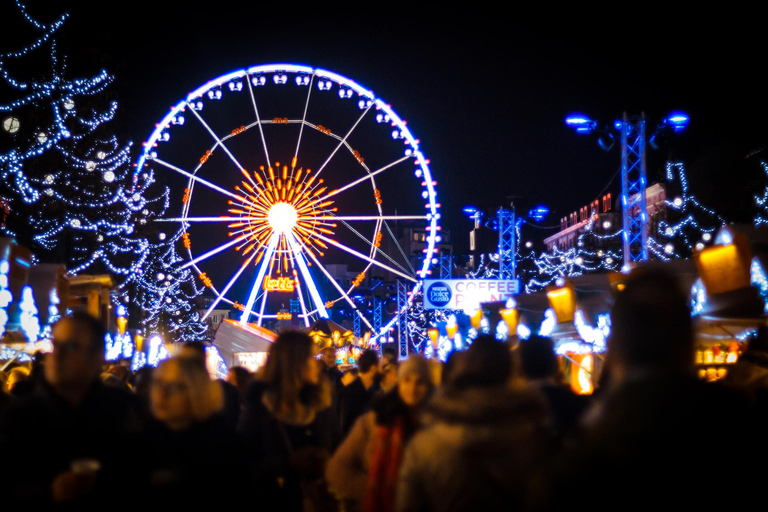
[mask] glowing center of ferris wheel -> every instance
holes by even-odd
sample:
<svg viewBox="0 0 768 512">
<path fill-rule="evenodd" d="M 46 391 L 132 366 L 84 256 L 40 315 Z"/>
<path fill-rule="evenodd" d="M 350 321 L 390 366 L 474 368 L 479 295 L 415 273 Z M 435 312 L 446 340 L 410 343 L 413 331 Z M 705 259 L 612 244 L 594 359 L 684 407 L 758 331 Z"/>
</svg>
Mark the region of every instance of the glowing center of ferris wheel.
<svg viewBox="0 0 768 512">
<path fill-rule="evenodd" d="M 288 203 L 281 202 L 273 205 L 268 212 L 268 223 L 273 230 L 278 233 L 287 233 L 291 231 L 295 225 L 298 217 L 296 209 Z"/>
</svg>

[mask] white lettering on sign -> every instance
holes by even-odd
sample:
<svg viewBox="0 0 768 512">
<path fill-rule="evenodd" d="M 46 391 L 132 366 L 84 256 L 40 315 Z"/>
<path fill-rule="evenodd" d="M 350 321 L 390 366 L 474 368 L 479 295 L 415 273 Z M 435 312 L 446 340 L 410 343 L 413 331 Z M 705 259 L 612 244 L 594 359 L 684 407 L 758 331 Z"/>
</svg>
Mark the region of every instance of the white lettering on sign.
<svg viewBox="0 0 768 512">
<path fill-rule="evenodd" d="M 519 293 L 520 289 L 520 284 L 519 280 L 443 279 L 444 280 L 423 280 L 424 292 L 424 309 L 460 309 L 466 311 L 472 311 L 478 308 L 481 303 L 490 302 L 506 301 Z"/>
</svg>

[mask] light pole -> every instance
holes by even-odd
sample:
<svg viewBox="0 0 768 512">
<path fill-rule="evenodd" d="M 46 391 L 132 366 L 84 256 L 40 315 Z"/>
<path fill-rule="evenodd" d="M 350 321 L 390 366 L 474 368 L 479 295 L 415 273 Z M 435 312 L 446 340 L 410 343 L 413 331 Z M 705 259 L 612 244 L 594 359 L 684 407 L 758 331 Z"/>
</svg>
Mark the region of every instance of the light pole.
<svg viewBox="0 0 768 512">
<path fill-rule="evenodd" d="M 631 263 L 647 260 L 648 217 L 645 191 L 647 186 L 646 167 L 646 120 L 643 112 L 638 116 L 629 116 L 624 112 L 621 120 L 614 123 L 614 128 L 621 133 L 621 178 L 622 186 L 621 195 L 623 230 L 622 234 L 624 258 L 624 267 L 628 268 Z M 579 134 L 596 136 L 598 145 L 606 151 L 610 150 L 615 140 L 609 127 L 599 128 L 597 122 L 582 114 L 571 114 L 565 118 L 566 125 L 570 126 Z M 654 149 L 659 147 L 670 133 L 677 133 L 683 131 L 689 122 L 689 117 L 681 112 L 671 112 L 656 128 L 649 142 Z"/>
</svg>

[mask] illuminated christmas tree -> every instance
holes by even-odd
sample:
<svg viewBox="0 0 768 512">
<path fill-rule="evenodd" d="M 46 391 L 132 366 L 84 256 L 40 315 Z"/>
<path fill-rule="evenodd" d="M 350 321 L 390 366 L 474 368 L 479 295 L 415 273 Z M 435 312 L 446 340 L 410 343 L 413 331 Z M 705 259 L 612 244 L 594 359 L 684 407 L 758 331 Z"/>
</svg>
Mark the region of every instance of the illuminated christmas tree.
<svg viewBox="0 0 768 512">
<path fill-rule="evenodd" d="M 146 334 L 160 334 L 165 341 L 201 341 L 206 339 L 207 325 L 201 321 L 199 313 L 194 310 L 194 298 L 202 294 L 202 289 L 195 281 L 195 277 L 190 268 L 183 268 L 179 265 L 184 261 L 175 251 L 175 237 L 161 246 L 153 249 L 152 254 L 137 277 L 138 281 L 137 293 L 133 298 L 144 312 L 142 325 Z"/>
<path fill-rule="evenodd" d="M 156 330 L 167 330 L 180 337 L 183 330 L 192 339 L 202 327 L 188 299 L 200 293 L 183 271 L 180 281 L 159 293 L 159 285 L 146 275 L 156 275 L 160 268 L 166 276 L 176 275 L 168 265 L 179 263 L 173 246 L 177 236 L 158 233 L 153 220 L 163 215 L 168 205 L 168 190 L 157 186 L 151 169 L 135 173 L 131 164 L 131 142 L 124 143 L 109 130 L 117 110 L 117 102 L 105 100 L 105 92 L 114 79 L 106 70 L 84 77 L 70 77 L 67 72 L 67 60 L 57 44 L 57 36 L 68 18 L 66 13 L 50 24 L 41 23 L 30 16 L 25 5 L 17 0 L 16 6 L 20 19 L 35 36 L 32 41 L 20 50 L 0 54 L 0 234 L 13 237 L 32 250 L 39 262 L 65 262 L 70 274 L 109 272 L 117 277 L 122 303 L 138 300 L 149 316 L 144 323 Z"/>
</svg>

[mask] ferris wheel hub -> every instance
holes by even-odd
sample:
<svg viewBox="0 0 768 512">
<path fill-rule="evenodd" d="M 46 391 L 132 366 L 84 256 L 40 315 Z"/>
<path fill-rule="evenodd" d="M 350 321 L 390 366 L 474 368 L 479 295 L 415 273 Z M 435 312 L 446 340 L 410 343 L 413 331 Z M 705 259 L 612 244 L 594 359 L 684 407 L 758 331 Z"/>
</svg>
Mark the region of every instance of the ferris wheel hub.
<svg viewBox="0 0 768 512">
<path fill-rule="evenodd" d="M 268 222 L 271 228 L 277 233 L 287 233 L 291 231 L 295 225 L 298 217 L 296 209 L 288 203 L 281 202 L 275 204 L 269 209 L 268 216 Z"/>
</svg>

